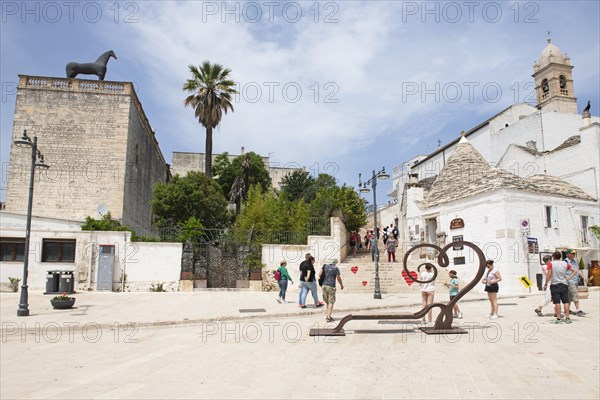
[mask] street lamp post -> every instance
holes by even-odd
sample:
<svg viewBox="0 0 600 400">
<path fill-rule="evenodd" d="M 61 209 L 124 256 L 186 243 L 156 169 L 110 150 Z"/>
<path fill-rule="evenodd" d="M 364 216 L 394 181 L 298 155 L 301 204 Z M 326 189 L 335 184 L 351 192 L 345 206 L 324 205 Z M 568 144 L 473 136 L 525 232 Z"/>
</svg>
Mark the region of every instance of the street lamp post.
<svg viewBox="0 0 600 400">
<path fill-rule="evenodd" d="M 31 160 L 28 204 L 26 222 L 26 233 L 24 253 L 24 260 L 23 275 L 19 307 L 17 311 L 17 316 L 29 316 L 28 301 L 28 286 L 27 282 L 28 274 L 28 266 L 30 242 L 30 236 L 32 212 L 32 207 L 34 183 L 35 166 L 46 169 L 50 167 L 44 162 L 44 158 L 37 148 L 37 136 L 33 136 L 33 141 L 27 134 L 25 129 L 23 135 L 20 139 L 15 140 L 14 143 L 17 147 L 31 147 Z"/>
<path fill-rule="evenodd" d="M 390 176 L 385 171 L 385 166 L 377 173 L 373 170 L 371 178 L 365 182 L 361 182 L 361 175 L 359 172 L 359 191 L 362 193 L 367 193 L 371 190 L 366 186 L 370 184 L 373 192 L 374 226 L 374 232 L 375 238 L 373 250 L 375 254 L 375 284 L 374 299 L 382 299 L 381 295 L 379 271 L 379 264 L 378 235 L 377 226 L 378 228 L 377 215 L 376 188 L 378 179 L 387 180 Z"/>
</svg>

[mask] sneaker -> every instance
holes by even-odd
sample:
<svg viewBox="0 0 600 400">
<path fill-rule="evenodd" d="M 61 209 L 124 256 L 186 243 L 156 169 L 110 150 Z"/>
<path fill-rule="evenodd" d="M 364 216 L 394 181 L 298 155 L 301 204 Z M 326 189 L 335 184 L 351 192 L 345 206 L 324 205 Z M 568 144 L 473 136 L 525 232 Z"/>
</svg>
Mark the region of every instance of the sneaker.
<svg viewBox="0 0 600 400">
<path fill-rule="evenodd" d="M 570 318 L 566 318 L 565 321 L 566 324 L 571 324 L 572 322 Z"/>
<path fill-rule="evenodd" d="M 534 311 L 538 316 L 543 317 L 543 313 L 537 308 L 535 309 L 534 310 Z"/>
<path fill-rule="evenodd" d="M 277 302 L 281 304 L 282 302 L 281 298 L 277 298 Z"/>
<path fill-rule="evenodd" d="M 490 318 L 494 315 L 492 314 L 487 314 L 483 316 L 486 318 Z"/>
<path fill-rule="evenodd" d="M 460 319 L 464 318 L 463 317 L 463 313 L 462 312 L 458 312 L 457 318 Z"/>
<path fill-rule="evenodd" d="M 492 315 L 488 318 L 493 319 L 498 319 L 499 318 L 498 315 L 494 314 L 495 315 Z"/>
<path fill-rule="evenodd" d="M 558 319 L 554 319 L 550 321 L 549 322 L 553 324 L 561 324 L 562 322 L 562 320 L 557 318 Z"/>
<path fill-rule="evenodd" d="M 581 310 L 577 311 L 575 314 L 578 316 L 583 316 L 587 314 Z"/>
</svg>

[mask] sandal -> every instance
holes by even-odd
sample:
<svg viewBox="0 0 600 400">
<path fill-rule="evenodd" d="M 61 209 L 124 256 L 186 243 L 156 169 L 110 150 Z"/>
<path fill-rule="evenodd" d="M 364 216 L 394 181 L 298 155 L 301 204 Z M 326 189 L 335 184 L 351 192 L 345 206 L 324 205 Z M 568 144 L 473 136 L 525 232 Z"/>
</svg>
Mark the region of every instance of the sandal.
<svg viewBox="0 0 600 400">
<path fill-rule="evenodd" d="M 537 308 L 535 309 L 534 310 L 538 316 L 543 317 L 543 313 L 538 309 Z"/>
<path fill-rule="evenodd" d="M 329 322 L 333 322 L 334 320 L 334 318 L 328 317 L 326 317 L 326 321 Z"/>
</svg>

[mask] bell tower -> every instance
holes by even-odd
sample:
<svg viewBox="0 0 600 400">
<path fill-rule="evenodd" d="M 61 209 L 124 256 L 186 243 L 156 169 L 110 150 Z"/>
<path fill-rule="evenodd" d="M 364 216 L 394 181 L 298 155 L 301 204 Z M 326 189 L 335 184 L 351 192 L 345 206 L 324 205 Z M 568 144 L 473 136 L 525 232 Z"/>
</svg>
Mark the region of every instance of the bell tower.
<svg viewBox="0 0 600 400">
<path fill-rule="evenodd" d="M 565 54 L 564 56 L 559 48 L 551 42 L 551 38 L 547 38 L 548 43 L 540 55 L 539 61 L 535 63 L 533 67 L 534 71 L 533 76 L 535 83 L 537 106 L 545 111 L 555 111 L 567 113 L 577 113 L 577 104 L 573 86 L 572 69 L 574 68 L 570 63 L 569 57 Z"/>
</svg>

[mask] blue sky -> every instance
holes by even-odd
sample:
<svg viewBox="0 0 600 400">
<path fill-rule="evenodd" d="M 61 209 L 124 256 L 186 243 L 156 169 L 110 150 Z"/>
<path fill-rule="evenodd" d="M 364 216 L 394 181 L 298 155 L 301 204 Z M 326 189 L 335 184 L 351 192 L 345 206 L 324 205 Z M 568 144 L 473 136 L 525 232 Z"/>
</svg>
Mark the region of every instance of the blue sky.
<svg viewBox="0 0 600 400">
<path fill-rule="evenodd" d="M 208 60 L 229 66 L 242 94 L 234 102 L 235 112 L 227 115 L 214 135 L 214 152 L 239 153 L 241 147 L 270 157 L 279 166 L 305 166 L 312 173 L 329 172 L 342 182 L 356 187 L 359 171 L 366 175 L 384 165 L 388 171 L 417 154 L 427 154 L 436 148 L 438 139 L 444 144 L 515 102 L 534 102 L 531 67 L 545 46 L 549 30 L 553 42 L 571 57 L 579 111 L 591 99 L 593 115 L 599 115 L 600 95 L 599 1 L 396 2 L 392 1 L 299 2 L 143 1 L 36 2 L 2 1 L 0 77 L 2 84 L 0 153 L 3 169 L 0 198 L 5 199 L 5 171 L 9 155 L 18 74 L 65 77 L 65 66 L 69 61 L 90 62 L 111 48 L 119 58 L 109 62 L 106 80 L 133 82 L 168 163 L 174 151 L 204 152 L 204 130 L 194 118 L 192 110 L 184 107 L 182 85 L 188 76 L 188 65 Z M 383 200 L 391 184 L 381 184 L 378 195 Z"/>
</svg>

